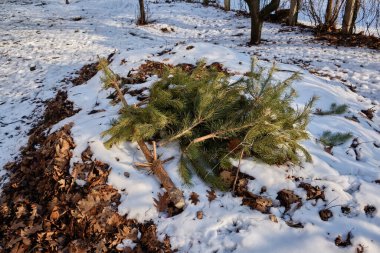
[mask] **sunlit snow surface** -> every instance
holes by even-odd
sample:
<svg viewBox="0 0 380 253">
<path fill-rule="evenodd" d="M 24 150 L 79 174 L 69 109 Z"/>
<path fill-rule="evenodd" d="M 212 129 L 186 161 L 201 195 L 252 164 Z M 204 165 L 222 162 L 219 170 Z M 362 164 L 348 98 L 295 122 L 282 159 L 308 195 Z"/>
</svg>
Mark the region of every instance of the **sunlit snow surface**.
<svg viewBox="0 0 380 253">
<path fill-rule="evenodd" d="M 258 47 L 245 47 L 249 33 L 249 20 L 217 9 L 182 3 L 170 4 L 149 4 L 155 23 L 142 27 L 135 26 L 136 1 L 111 0 L 84 0 L 65 5 L 59 1 L 44 1 L 47 5 L 39 5 L 41 1 L 31 1 L 23 6 L 21 1 L 3 3 L 0 9 L 0 122 L 5 123 L 23 120 L 0 128 L 1 166 L 17 154 L 20 146 L 26 143 L 26 134 L 33 119 L 21 118 L 41 115 L 42 108 L 39 101 L 52 97 L 58 88 L 68 88 L 70 98 L 81 111 L 76 115 L 57 124 L 54 130 L 68 122 L 75 122 L 72 132 L 76 145 L 72 163 L 80 159 L 80 154 L 89 144 L 96 158 L 110 164 L 113 168 L 108 181 L 123 194 L 119 212 L 141 221 L 153 219 L 157 223 L 160 235 L 169 234 L 172 246 L 182 252 L 351 252 L 361 243 L 367 252 L 380 252 L 380 210 L 371 218 L 366 216 L 363 210 L 365 205 L 370 204 L 380 208 L 380 184 L 372 183 L 380 177 L 380 149 L 373 145 L 374 141 L 380 142 L 380 127 L 379 112 L 372 122 L 359 114 L 360 110 L 372 107 L 379 110 L 380 92 L 380 54 L 374 50 L 350 48 L 337 48 L 312 42 L 312 35 L 293 32 L 277 32 L 284 27 L 266 23 L 263 34 L 264 44 Z M 123 143 L 108 150 L 104 148 L 100 133 L 108 128 L 110 120 L 117 117 L 119 106 L 111 106 L 106 98 L 109 93 L 101 88 L 100 73 L 84 85 L 72 88 L 59 82 L 66 76 L 86 63 L 95 61 L 97 55 L 105 56 L 116 50 L 111 68 L 123 76 L 149 59 L 173 64 L 182 63 L 193 63 L 204 57 L 208 63 L 219 61 L 238 77 L 249 69 L 251 55 L 258 55 L 261 66 L 270 66 L 272 61 L 277 60 L 279 71 L 275 77 L 282 80 L 295 71 L 302 73 L 302 79 L 293 84 L 299 95 L 294 105 L 300 107 L 313 95 L 320 96 L 316 108 L 328 109 L 331 103 L 346 103 L 349 107 L 347 114 L 336 116 L 313 116 L 309 125 L 310 139 L 302 143 L 313 155 L 313 164 L 305 163 L 301 167 L 285 166 L 268 166 L 252 159 L 243 161 L 241 171 L 256 177 L 249 185 L 251 191 L 258 194 L 262 186 L 268 187 L 265 196 L 275 199 L 278 191 L 285 188 L 293 190 L 302 197 L 304 205 L 292 214 L 292 220 L 305 224 L 303 229 L 290 228 L 281 218 L 278 223 L 274 223 L 265 215 L 240 205 L 241 200 L 228 193 L 219 193 L 216 200 L 209 203 L 205 193 L 209 188 L 195 177 L 193 187 L 183 186 L 177 172 L 179 153 L 176 143 L 158 150 L 163 159 L 175 156 L 165 167 L 175 183 L 182 188 L 187 200 L 192 190 L 200 194 L 200 202 L 195 206 L 188 201 L 185 211 L 179 215 L 171 218 L 158 214 L 153 204 L 153 199 L 161 190 L 155 178 L 133 168 L 133 162 L 144 161 L 135 144 Z M 326 130 L 337 131 L 351 131 L 361 142 L 361 161 L 356 161 L 349 142 L 334 149 L 334 157 L 324 151 L 322 146 L 315 140 Z M 306 192 L 297 187 L 294 176 L 314 185 L 325 186 L 326 202 L 306 201 Z M 311 74 L 307 70 L 314 70 L 337 77 L 358 86 L 358 94 L 352 92 L 338 80 L 325 80 Z M 334 245 L 334 239 L 339 235 L 345 236 L 350 230 L 353 234 L 352 247 L 340 249 Z M 328 202 L 335 216 L 328 222 L 320 220 L 318 213 Z M 347 217 L 340 212 L 340 205 L 349 205 L 353 211 Z M 137 88 L 151 85 L 157 78 L 152 76 L 145 84 L 133 86 Z M 284 208 L 272 208 L 271 212 L 280 218 Z M 356 114 L 360 123 L 343 118 Z M 196 213 L 199 209 L 205 214 L 202 220 L 196 219 Z M 105 109 L 105 112 L 88 115 L 92 109 Z M 159 29 L 165 27 L 173 28 L 174 32 L 164 33 Z M 172 49 L 172 54 L 156 55 L 165 49 Z M 129 104 L 135 103 L 136 99 L 126 95 Z M 79 16 L 83 18 L 79 21 L 70 20 Z M 296 67 L 295 61 L 307 69 Z M 123 172 L 130 172 L 130 177 L 126 178 Z M 190 51 L 185 48 L 190 45 L 195 46 Z M 31 65 L 36 65 L 36 70 L 30 71 Z M 186 42 L 175 47 L 175 42 Z"/>
</svg>

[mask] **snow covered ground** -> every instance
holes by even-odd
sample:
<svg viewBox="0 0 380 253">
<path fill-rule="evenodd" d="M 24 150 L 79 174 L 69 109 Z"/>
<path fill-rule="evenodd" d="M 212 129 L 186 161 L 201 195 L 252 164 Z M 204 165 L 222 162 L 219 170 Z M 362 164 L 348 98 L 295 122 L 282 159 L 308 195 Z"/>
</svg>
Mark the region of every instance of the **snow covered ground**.
<svg viewBox="0 0 380 253">
<path fill-rule="evenodd" d="M 163 239 L 165 233 L 170 236 L 172 246 L 182 252 L 354 252 L 355 248 L 362 244 L 366 252 L 380 252 L 380 211 L 375 212 L 373 218 L 364 214 L 364 207 L 370 204 L 380 209 L 379 184 L 373 183 L 380 178 L 380 149 L 375 147 L 380 141 L 380 105 L 380 53 L 374 50 L 354 48 L 338 48 L 314 42 L 312 35 L 278 25 L 266 24 L 263 33 L 264 43 L 257 47 L 247 47 L 250 20 L 211 7 L 182 3 L 150 4 L 151 17 L 155 22 L 143 27 L 135 26 L 136 1 L 108 0 L 91 0 L 71 1 L 70 5 L 51 0 L 42 1 L 5 1 L 0 8 L 0 92 L 0 167 L 19 153 L 18 149 L 27 142 L 26 135 L 36 117 L 42 115 L 42 101 L 53 96 L 57 88 L 69 89 L 69 97 L 81 111 L 58 124 L 55 129 L 67 122 L 75 122 L 72 132 L 77 145 L 72 162 L 80 159 L 80 153 L 90 144 L 96 158 L 110 164 L 113 169 L 108 182 L 121 191 L 122 201 L 119 212 L 142 221 L 153 218 Z M 284 208 L 279 206 L 270 209 L 278 218 L 279 223 L 274 223 L 265 215 L 241 205 L 240 198 L 233 198 L 230 193 L 217 193 L 218 198 L 209 204 L 206 195 L 207 186 L 195 178 L 193 187 L 183 186 L 177 172 L 179 150 L 175 144 L 159 150 L 166 157 L 177 155 L 165 167 L 177 185 L 181 186 L 187 199 L 192 191 L 200 194 L 200 203 L 193 205 L 189 200 L 184 212 L 172 218 L 161 216 L 154 207 L 153 199 L 161 189 L 153 177 L 135 169 L 132 162 L 144 161 L 135 144 L 125 143 L 106 150 L 99 133 L 108 128 L 111 119 L 117 117 L 118 106 L 111 106 L 106 98 L 110 91 L 101 90 L 100 73 L 84 85 L 73 88 L 59 81 L 86 63 L 95 61 L 97 55 L 105 56 L 117 50 L 111 68 L 122 76 L 148 60 L 159 60 L 168 63 L 193 63 L 203 57 L 210 63 L 218 61 L 239 75 L 248 70 L 251 56 L 257 55 L 262 66 L 269 66 L 275 59 L 280 70 L 276 78 L 286 78 L 291 71 L 300 71 L 303 79 L 293 85 L 299 95 L 295 105 L 301 106 L 313 95 L 320 96 L 316 108 L 328 109 L 331 103 L 348 104 L 349 110 L 345 115 L 331 116 L 313 116 L 308 128 L 311 139 L 302 143 L 313 155 L 313 164 L 305 163 L 302 167 L 268 166 L 252 159 L 243 161 L 242 171 L 255 177 L 248 187 L 258 195 L 263 185 L 267 190 L 264 196 L 275 199 L 279 190 L 290 189 L 303 198 L 303 206 L 281 219 Z M 334 157 L 325 152 L 321 144 L 316 141 L 325 130 L 352 132 L 360 141 L 361 160 L 357 162 L 349 142 L 334 149 Z M 327 201 L 307 201 L 305 191 L 299 188 L 296 179 L 324 187 Z M 352 246 L 343 249 L 334 245 L 334 239 L 339 235 L 346 236 L 349 231 L 353 234 Z M 328 206 L 335 216 L 328 221 L 322 221 L 317 213 Z M 373 122 L 367 119 L 359 111 L 372 107 L 378 110 Z M 305 228 L 291 228 L 285 222 L 291 218 L 295 222 L 301 222 Z M 343 214 L 340 207 L 348 205 L 351 209 L 350 214 Z M 175 54 L 156 55 L 165 49 L 172 49 Z M 359 122 L 350 121 L 343 116 L 358 116 Z M 351 91 L 345 85 L 357 85 L 357 94 Z M 92 109 L 104 109 L 104 112 L 88 115 Z M 196 219 L 196 213 L 203 210 L 203 220 Z M 134 103 L 136 99 L 127 95 L 128 103 Z M 125 177 L 123 172 L 129 172 L 130 178 Z M 186 50 L 188 45 L 193 45 L 194 49 Z M 80 21 L 73 21 L 74 17 L 81 17 Z M 160 28 L 170 28 L 164 33 Z M 153 84 L 154 77 L 146 85 Z M 121 65 L 122 58 L 128 62 Z"/>
</svg>

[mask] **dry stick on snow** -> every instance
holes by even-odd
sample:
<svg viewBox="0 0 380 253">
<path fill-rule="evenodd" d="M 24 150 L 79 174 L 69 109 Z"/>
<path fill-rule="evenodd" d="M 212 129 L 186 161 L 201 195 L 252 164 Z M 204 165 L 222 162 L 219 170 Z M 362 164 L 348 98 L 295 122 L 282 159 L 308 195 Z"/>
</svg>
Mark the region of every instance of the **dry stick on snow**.
<svg viewBox="0 0 380 253">
<path fill-rule="evenodd" d="M 140 167 L 146 167 L 144 168 L 150 167 L 153 173 L 163 186 L 168 193 L 170 201 L 179 209 L 184 208 L 185 202 L 182 191 L 177 188 L 173 182 L 168 174 L 163 167 L 163 162 L 157 158 L 156 145 L 153 141 L 153 155 L 143 140 L 140 140 L 137 142 L 147 161 L 147 163 L 137 165 Z M 124 96 L 120 89 L 118 82 L 113 82 L 112 84 L 116 90 L 120 100 L 125 108 L 127 108 L 128 104 L 124 97 Z"/>
</svg>

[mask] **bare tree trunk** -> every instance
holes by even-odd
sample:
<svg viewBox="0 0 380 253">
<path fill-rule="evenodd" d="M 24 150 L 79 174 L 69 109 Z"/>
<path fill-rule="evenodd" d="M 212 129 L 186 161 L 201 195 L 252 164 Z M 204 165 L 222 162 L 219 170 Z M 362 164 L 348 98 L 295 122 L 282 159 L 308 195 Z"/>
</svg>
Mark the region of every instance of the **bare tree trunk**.
<svg viewBox="0 0 380 253">
<path fill-rule="evenodd" d="M 272 12 L 278 8 L 280 3 L 280 0 L 271 0 L 271 2 L 265 6 L 260 10 L 260 0 L 245 0 L 248 6 L 250 12 L 251 20 L 251 35 L 250 44 L 252 45 L 256 45 L 260 44 L 263 24 L 265 18 L 267 18 L 270 14 Z"/>
<path fill-rule="evenodd" d="M 303 0 L 297 0 L 297 10 L 295 18 L 296 20 L 296 25 L 298 22 L 298 18 L 302 3 Z"/>
<path fill-rule="evenodd" d="M 251 35 L 250 44 L 253 45 L 257 45 L 261 43 L 262 28 L 263 24 L 263 20 L 252 18 L 251 19 Z"/>
<path fill-rule="evenodd" d="M 226 11 L 230 11 L 230 0 L 224 0 L 224 10 Z"/>
<path fill-rule="evenodd" d="M 361 5 L 361 0 L 356 0 L 355 3 L 354 12 L 351 25 L 349 33 L 352 34 L 354 33 L 355 24 L 357 19 L 359 10 Z"/>
<path fill-rule="evenodd" d="M 347 0 L 344 13 L 342 27 L 342 32 L 347 34 L 350 33 L 351 28 L 354 14 L 355 0 Z"/>
<path fill-rule="evenodd" d="M 328 0 L 326 8 L 325 20 L 324 25 L 325 26 L 324 29 L 328 31 L 334 26 L 333 23 L 333 14 L 334 4 L 334 0 Z"/>
<path fill-rule="evenodd" d="M 208 6 L 209 4 L 209 0 L 203 0 L 203 5 L 204 5 Z"/>
<path fill-rule="evenodd" d="M 291 26 L 292 26 L 296 25 L 297 21 L 297 17 L 299 6 L 298 8 L 298 4 L 299 0 L 291 0 L 290 5 L 289 15 L 288 17 L 287 24 Z"/>
<path fill-rule="evenodd" d="M 69 0 L 66 0 L 66 4 L 69 4 Z"/>
<path fill-rule="evenodd" d="M 139 7 L 140 17 L 139 15 L 138 22 L 136 22 L 140 25 L 145 25 L 146 23 L 146 18 L 145 9 L 144 0 L 139 0 Z"/>
</svg>

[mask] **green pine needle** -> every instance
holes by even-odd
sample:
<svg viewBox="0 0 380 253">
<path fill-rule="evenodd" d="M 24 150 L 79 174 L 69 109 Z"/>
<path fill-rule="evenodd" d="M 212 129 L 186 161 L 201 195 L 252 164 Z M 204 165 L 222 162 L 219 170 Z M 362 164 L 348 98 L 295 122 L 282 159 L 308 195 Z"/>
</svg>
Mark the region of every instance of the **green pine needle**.
<svg viewBox="0 0 380 253">
<path fill-rule="evenodd" d="M 333 133 L 330 131 L 324 131 L 322 135 L 319 140 L 324 146 L 328 147 L 332 147 L 344 144 L 347 141 L 353 136 L 350 132 L 344 133 L 339 132 L 335 133 Z"/>
</svg>

